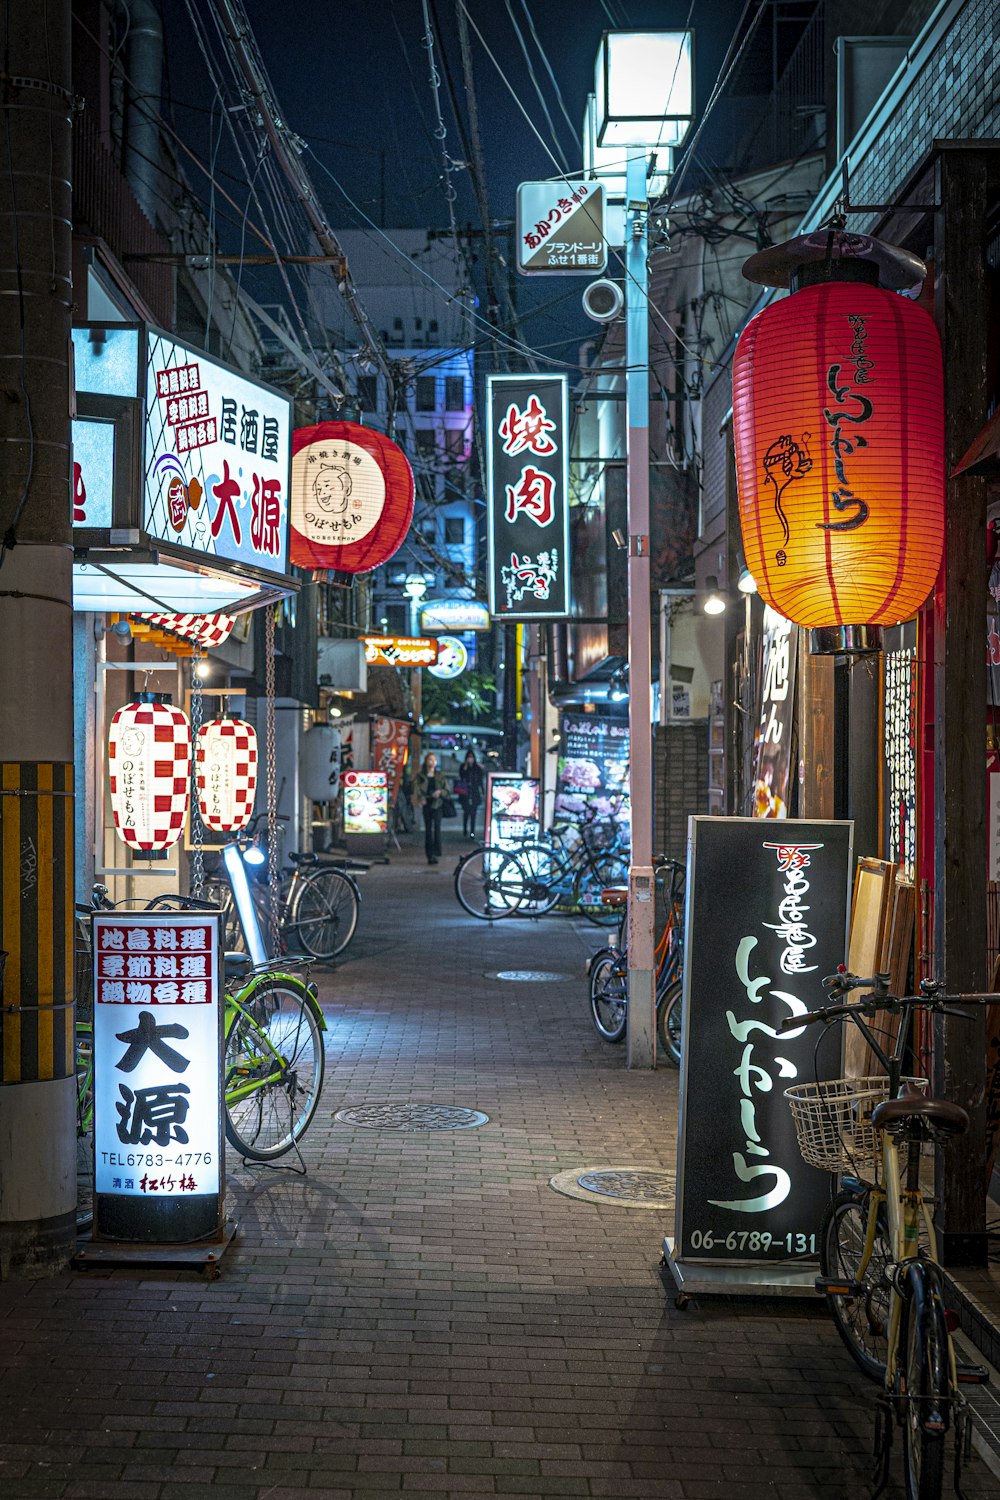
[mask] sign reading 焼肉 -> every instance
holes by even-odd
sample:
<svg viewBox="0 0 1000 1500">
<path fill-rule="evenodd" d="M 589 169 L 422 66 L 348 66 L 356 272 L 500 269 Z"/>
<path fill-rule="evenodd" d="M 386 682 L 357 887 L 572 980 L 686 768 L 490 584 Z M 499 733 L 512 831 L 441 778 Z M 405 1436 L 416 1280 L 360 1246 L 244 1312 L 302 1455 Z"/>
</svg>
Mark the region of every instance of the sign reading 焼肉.
<svg viewBox="0 0 1000 1500">
<path fill-rule="evenodd" d="M 501 620 L 525 620 L 563 618 L 569 613 L 569 537 L 566 386 L 565 376 L 530 375 L 490 376 L 488 386 L 489 562 L 490 612 Z"/>
<path fill-rule="evenodd" d="M 787 818 L 792 768 L 792 742 L 794 727 L 794 696 L 798 628 L 767 605 L 764 612 L 764 629 L 761 644 L 761 696 L 759 720 L 755 744 L 755 776 L 751 814 L 759 818 Z"/>
<path fill-rule="evenodd" d="M 778 830 L 754 819 L 697 817 L 690 819 L 680 1128 L 675 1258 L 691 1262 L 770 1263 L 817 1255 L 819 1226 L 829 1197 L 829 1177 L 802 1161 L 785 1089 L 795 1083 L 839 1077 L 842 1039 L 836 1029 L 819 1042 L 815 1026 L 780 1031 L 781 1021 L 821 1007 L 825 994 L 821 980 L 845 960 L 853 824 L 848 822 L 788 820 Z"/>
<path fill-rule="evenodd" d="M 94 1238 L 137 1242 L 182 1243 L 210 1235 L 220 1226 L 222 1193 L 222 1107 L 218 915 L 146 913 L 96 915 L 93 920 L 94 990 Z"/>
<path fill-rule="evenodd" d="M 604 226 L 604 187 L 594 181 L 527 182 L 519 185 L 517 199 L 518 270 L 526 275 L 551 273 L 600 276 L 607 267 L 607 243 Z"/>
</svg>

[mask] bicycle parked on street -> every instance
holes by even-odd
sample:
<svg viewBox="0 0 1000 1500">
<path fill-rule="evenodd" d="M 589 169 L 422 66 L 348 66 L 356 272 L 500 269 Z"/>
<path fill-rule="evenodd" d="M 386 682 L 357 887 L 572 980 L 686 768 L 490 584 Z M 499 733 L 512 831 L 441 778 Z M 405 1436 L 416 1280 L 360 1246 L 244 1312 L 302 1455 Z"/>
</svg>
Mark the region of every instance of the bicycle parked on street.
<svg viewBox="0 0 1000 1500">
<path fill-rule="evenodd" d="M 920 995 L 900 998 L 888 993 L 888 974 L 862 979 L 842 970 L 824 981 L 835 1003 L 783 1021 L 783 1031 L 809 1024 L 851 1021 L 861 1032 L 886 1075 L 801 1085 L 786 1089 L 803 1159 L 840 1179 L 820 1230 L 820 1275 L 815 1286 L 825 1295 L 839 1334 L 861 1371 L 884 1386 L 876 1404 L 875 1453 L 877 1497 L 887 1486 L 894 1426 L 902 1427 L 906 1500 L 941 1500 L 948 1432 L 954 1434 L 953 1471 L 955 1493 L 961 1496 L 961 1470 L 971 1455 L 972 1425 L 962 1385 L 986 1383 L 987 1369 L 959 1365 L 952 1340 L 932 1214 L 921 1190 L 921 1154 L 925 1146 L 942 1144 L 968 1130 L 968 1114 L 953 1102 L 928 1096 L 926 1080 L 902 1078 L 914 1012 L 972 1020 L 973 1016 L 955 1006 L 995 1003 L 996 995 L 946 995 L 943 982 L 922 981 Z M 881 1012 L 899 1018 L 893 1049 L 887 1052 L 868 1023 Z M 871 991 L 858 1001 L 845 1003 L 844 996 L 857 988 Z"/>
<path fill-rule="evenodd" d="M 324 1078 L 325 1056 L 322 1033 L 327 1029 L 315 985 L 292 970 L 296 963 L 283 960 L 255 966 L 247 953 L 227 952 L 224 957 L 223 1076 L 226 1139 L 247 1160 L 266 1162 L 283 1156 L 299 1142 L 315 1115 Z M 78 1228 L 85 1228 L 92 1216 L 93 1172 L 93 1034 L 92 981 L 77 995 L 78 1011 L 75 1032 L 78 1158 Z M 97 911 L 115 910 L 103 886 L 98 886 L 91 906 L 77 906 L 77 975 L 83 980 L 83 958 L 91 953 L 89 918 Z M 143 905 L 146 912 L 170 909 L 217 912 L 219 908 L 209 901 L 175 895 L 161 895 Z"/>
<path fill-rule="evenodd" d="M 602 891 L 627 879 L 628 861 L 627 845 L 617 825 L 609 831 L 592 818 L 579 827 L 563 823 L 554 825 L 546 839 L 530 839 L 504 850 L 490 845 L 472 851 L 460 860 L 455 872 L 455 894 L 465 910 L 477 918 L 494 921 L 515 915 L 539 917 L 550 912 L 558 905 L 570 906 L 598 925 L 614 924 L 618 916 L 603 904 Z"/>
<path fill-rule="evenodd" d="M 297 941 L 311 957 L 326 962 L 345 950 L 357 928 L 361 891 L 351 871 L 368 869 L 368 865 L 322 854 L 290 853 L 290 864 L 281 873 L 278 891 L 278 924 L 284 948 Z M 257 814 L 235 840 L 243 856 L 250 892 L 263 931 L 267 932 L 270 926 L 270 888 L 267 882 L 267 814 Z M 245 942 L 231 886 L 225 875 L 206 878 L 202 891 L 223 913 L 225 947 L 230 951 L 244 951 Z M 278 814 L 278 824 L 288 822 L 286 816 Z"/>
<path fill-rule="evenodd" d="M 654 863 L 658 884 L 669 874 L 666 889 L 666 921 L 654 954 L 657 1034 L 659 1048 L 671 1064 L 679 1066 L 681 1053 L 683 948 L 685 868 L 679 861 L 664 857 Z M 628 977 L 627 951 L 624 931 L 620 930 L 617 944 L 598 950 L 588 963 L 590 1004 L 593 1021 L 599 1035 L 608 1042 L 617 1043 L 623 1040 L 627 1031 Z M 605 905 L 615 913 L 623 913 L 627 902 L 627 890 L 613 888 L 603 893 Z"/>
</svg>

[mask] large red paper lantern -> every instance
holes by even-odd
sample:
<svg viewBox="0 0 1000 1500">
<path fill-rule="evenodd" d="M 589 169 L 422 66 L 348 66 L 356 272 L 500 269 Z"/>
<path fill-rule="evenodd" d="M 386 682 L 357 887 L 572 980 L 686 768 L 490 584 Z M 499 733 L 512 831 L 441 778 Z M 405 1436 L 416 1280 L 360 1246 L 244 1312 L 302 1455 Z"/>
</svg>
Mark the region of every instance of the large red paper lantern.
<svg viewBox="0 0 1000 1500">
<path fill-rule="evenodd" d="M 391 558 L 408 532 L 413 513 L 414 481 L 409 462 L 399 446 L 379 432 L 354 423 L 333 421 L 294 431 L 290 501 L 290 559 L 295 565 L 310 569 L 334 569 L 349 573 L 369 572 Z"/>
<path fill-rule="evenodd" d="M 189 804 L 191 752 L 190 724 L 181 710 L 160 700 L 156 694 L 141 694 L 138 699 L 115 712 L 109 731 L 108 755 L 112 812 L 118 837 L 138 854 L 169 849 L 181 836 Z"/>
<path fill-rule="evenodd" d="M 746 563 L 765 602 L 794 623 L 821 633 L 813 641 L 821 649 L 836 649 L 853 639 L 852 628 L 905 621 L 924 603 L 935 582 L 942 554 L 944 491 L 943 380 L 940 345 L 933 319 L 913 301 L 864 280 L 820 280 L 765 308 L 746 326 L 736 349 L 733 370 L 733 408 L 740 517 Z M 830 275 L 845 274 L 835 261 Z"/>
<path fill-rule="evenodd" d="M 194 744 L 195 776 L 199 813 L 205 828 L 222 833 L 238 832 L 246 826 L 252 817 L 256 794 L 258 759 L 257 737 L 254 728 L 243 720 L 219 718 L 207 722 L 199 728 Z"/>
</svg>

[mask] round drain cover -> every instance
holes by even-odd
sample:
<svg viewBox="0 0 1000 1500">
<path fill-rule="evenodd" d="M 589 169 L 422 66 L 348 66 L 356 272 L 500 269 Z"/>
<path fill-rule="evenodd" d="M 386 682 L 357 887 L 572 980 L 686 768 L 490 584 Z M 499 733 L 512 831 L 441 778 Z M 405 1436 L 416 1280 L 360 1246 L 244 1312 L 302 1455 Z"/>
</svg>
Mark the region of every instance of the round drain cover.
<svg viewBox="0 0 1000 1500">
<path fill-rule="evenodd" d="M 447 1105 L 377 1103 L 344 1108 L 334 1114 L 334 1120 L 361 1128 L 406 1131 L 442 1130 L 455 1130 L 475 1127 L 487 1123 L 490 1119 L 485 1113 L 472 1109 Z"/>
<path fill-rule="evenodd" d="M 561 1173 L 551 1179 L 549 1185 L 556 1191 L 579 1200 L 613 1206 L 653 1209 L 672 1209 L 675 1204 L 675 1173 L 669 1169 L 610 1166 L 582 1171 L 576 1169 Z"/>
<path fill-rule="evenodd" d="M 527 982 L 562 981 L 573 977 L 564 973 L 534 970 L 506 970 L 485 976 L 502 981 Z"/>
</svg>

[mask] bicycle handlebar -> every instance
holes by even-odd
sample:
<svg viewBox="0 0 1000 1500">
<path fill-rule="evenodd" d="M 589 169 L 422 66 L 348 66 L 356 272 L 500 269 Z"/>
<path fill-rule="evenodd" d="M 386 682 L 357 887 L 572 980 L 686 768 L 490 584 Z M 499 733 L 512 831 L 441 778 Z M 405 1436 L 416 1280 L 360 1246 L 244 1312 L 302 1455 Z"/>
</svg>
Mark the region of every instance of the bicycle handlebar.
<svg viewBox="0 0 1000 1500">
<path fill-rule="evenodd" d="M 952 1016 L 971 1021 L 975 1018 L 945 1001 L 953 1001 L 965 1006 L 1000 1003 L 1000 993 L 944 994 L 944 981 L 922 980 L 920 995 L 899 997 L 888 993 L 888 975 L 877 975 L 870 978 L 862 978 L 842 971 L 823 980 L 825 986 L 840 993 L 872 985 L 872 993 L 859 1001 L 837 1004 L 785 1018 L 779 1024 L 778 1031 L 786 1032 L 821 1021 L 830 1022 L 854 1016 L 873 1016 L 881 1011 L 898 1014 L 904 1011 L 922 1008 L 937 1014 Z"/>
<path fill-rule="evenodd" d="M 221 910 L 218 904 L 198 898 L 170 893 L 164 893 L 150 900 L 143 909 L 147 911 L 159 910 L 165 904 L 175 904 L 187 909 L 204 910 L 215 913 Z"/>
</svg>

